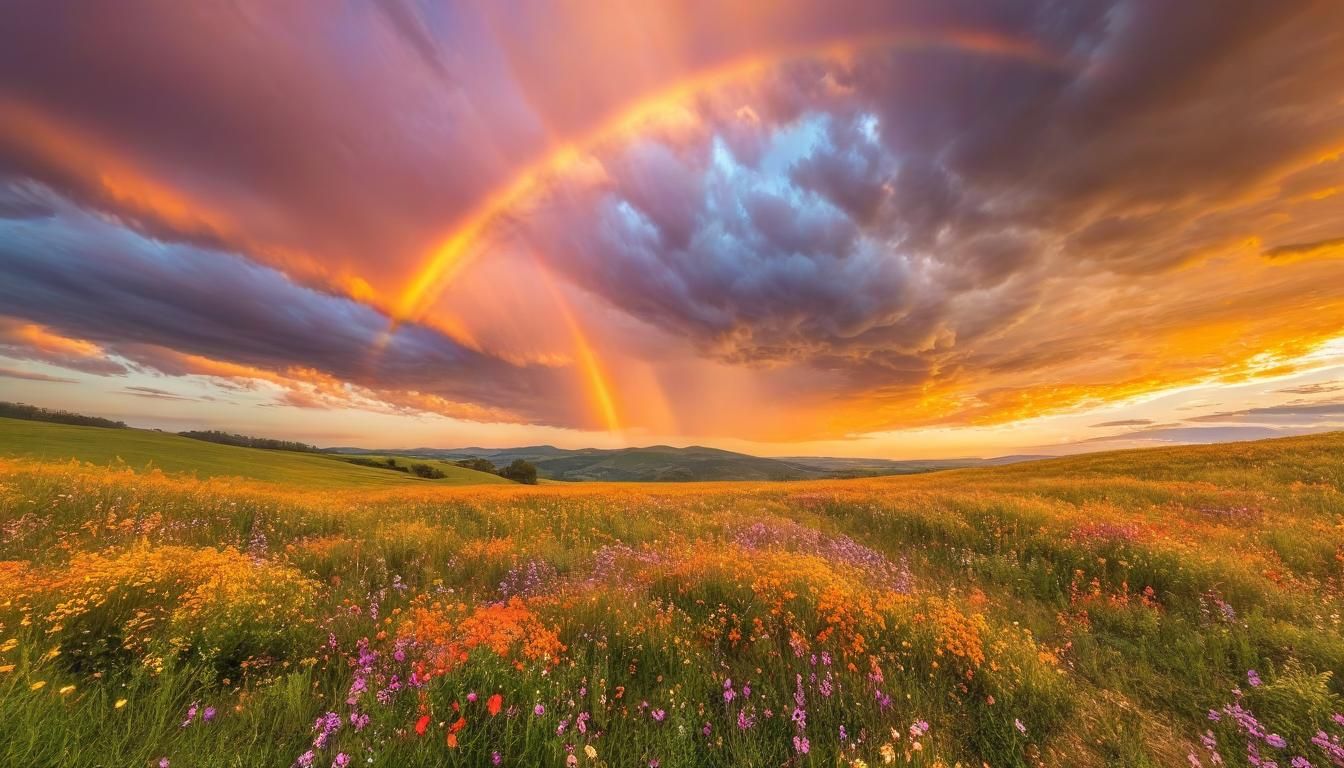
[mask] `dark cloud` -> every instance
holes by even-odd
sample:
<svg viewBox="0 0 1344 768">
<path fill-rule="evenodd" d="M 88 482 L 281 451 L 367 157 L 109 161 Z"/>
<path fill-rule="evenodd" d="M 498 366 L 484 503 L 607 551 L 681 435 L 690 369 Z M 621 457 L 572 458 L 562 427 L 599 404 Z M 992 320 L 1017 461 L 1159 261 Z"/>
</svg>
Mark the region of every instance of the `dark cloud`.
<svg viewBox="0 0 1344 768">
<path fill-rule="evenodd" d="M 1165 427 L 1133 431 L 1081 441 L 1078 445 L 1095 445 L 1099 443 L 1117 443 L 1134 444 L 1144 442 L 1153 442 L 1177 444 L 1202 444 L 1253 440 L 1309 434 L 1315 432 L 1328 431 L 1330 427 L 1280 427 L 1258 426 L 1214 427 Z"/>
<path fill-rule="evenodd" d="M 1338 249 L 1344 249 L 1344 237 L 1337 237 L 1309 242 L 1285 244 L 1264 250 L 1261 255 L 1270 259 L 1287 258 L 1307 256 Z"/>
<path fill-rule="evenodd" d="M 1344 390 L 1344 382 L 1318 382 L 1291 387 L 1278 390 L 1283 393 L 1307 395 L 1316 394 L 1322 394 Z"/>
<path fill-rule="evenodd" d="M 0 377 L 7 378 L 52 383 L 77 383 L 77 380 L 40 373 L 9 368 L 0 368 Z"/>
<path fill-rule="evenodd" d="M 1149 419 L 1124 419 L 1120 420 L 1109 421 L 1091 425 L 1089 425 L 1093 428 L 1118 427 L 1123 426 L 1144 426 L 1151 425 L 1155 422 Z"/>
<path fill-rule="evenodd" d="M 363 305 L 296 286 L 275 271 L 227 254 L 191 246 L 160 244 L 67 206 L 53 219 L 0 222 L 0 306 L 61 335 L 103 346 L 96 358 L 75 359 L 60 350 L 35 355 L 18 341 L 0 350 L 11 356 L 27 354 L 53 363 L 97 373 L 125 373 L 129 364 L 178 376 L 227 370 L 183 356 L 194 356 L 309 379 L 308 370 L 335 380 L 321 384 L 338 390 L 344 381 L 384 393 L 391 403 L 407 392 L 441 398 L 445 407 L 453 403 L 480 404 L 482 417 L 509 415 L 542 423 L 584 423 L 585 415 L 569 378 L 551 368 L 521 368 L 463 347 L 427 327 L 406 324 L 388 338 L 389 319 Z"/>
<path fill-rule="evenodd" d="M 121 393 L 128 395 L 150 399 L 173 401 L 201 402 L 202 398 L 186 396 L 156 388 L 140 386 L 128 386 L 123 389 Z"/>
<path fill-rule="evenodd" d="M 1344 423 L 1344 400 L 1326 402 L 1288 404 L 1210 414 L 1193 418 L 1189 421 L 1204 422 L 1281 423 L 1323 422 Z"/>
</svg>

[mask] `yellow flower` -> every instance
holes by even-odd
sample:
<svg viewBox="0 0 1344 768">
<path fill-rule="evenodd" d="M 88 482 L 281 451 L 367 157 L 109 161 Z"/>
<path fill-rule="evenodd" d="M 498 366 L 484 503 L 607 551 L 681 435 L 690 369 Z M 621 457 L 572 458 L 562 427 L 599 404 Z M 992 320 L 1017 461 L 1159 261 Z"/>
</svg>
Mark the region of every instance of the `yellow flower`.
<svg viewBox="0 0 1344 768">
<path fill-rule="evenodd" d="M 58 693 L 63 696 L 68 694 L 74 691 L 76 687 L 75 685 L 67 685 L 59 689 Z"/>
<path fill-rule="evenodd" d="M 590 744 L 586 745 L 584 749 L 585 753 L 589 759 L 595 759 L 597 756 L 597 750 Z"/>
<path fill-rule="evenodd" d="M 40 689 L 46 685 L 46 681 L 39 681 L 30 685 L 30 690 L 35 691 Z"/>
<path fill-rule="evenodd" d="M 13 671 L 15 667 L 14 663 L 0 666 L 0 673 L 5 673 Z"/>
<path fill-rule="evenodd" d="M 123 698 L 116 701 L 114 705 L 114 709 L 121 709 L 127 704 L 127 700 Z"/>
</svg>

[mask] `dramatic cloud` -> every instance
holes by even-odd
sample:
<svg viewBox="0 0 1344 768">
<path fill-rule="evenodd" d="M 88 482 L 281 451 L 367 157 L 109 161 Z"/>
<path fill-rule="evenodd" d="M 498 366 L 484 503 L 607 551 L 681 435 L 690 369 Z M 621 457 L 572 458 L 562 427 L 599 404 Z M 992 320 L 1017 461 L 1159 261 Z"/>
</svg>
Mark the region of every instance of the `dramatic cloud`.
<svg viewBox="0 0 1344 768">
<path fill-rule="evenodd" d="M 912 427 L 995 424 L 1146 396 L 1173 387 L 1241 382 L 1292 371 L 1344 329 L 1344 101 L 1344 6 L 1330 0 L 1288 3 L 1134 0 L 1094 2 L 817 2 L 536 6 L 415 4 L 29 4 L 0 31 L 0 356 L 97 373 L 208 377 L 216 386 L 271 387 L 280 406 L 439 413 L 469 420 L 751 439 L 833 438 Z M 1093 426 L 1157 428 L 1135 417 Z"/>
</svg>

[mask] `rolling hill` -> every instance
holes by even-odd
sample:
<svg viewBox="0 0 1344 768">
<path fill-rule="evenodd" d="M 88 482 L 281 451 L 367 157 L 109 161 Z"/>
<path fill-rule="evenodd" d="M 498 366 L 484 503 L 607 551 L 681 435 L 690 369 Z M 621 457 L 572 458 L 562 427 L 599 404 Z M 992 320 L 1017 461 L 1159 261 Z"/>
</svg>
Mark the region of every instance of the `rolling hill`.
<svg viewBox="0 0 1344 768">
<path fill-rule="evenodd" d="M 330 455 L 238 447 L 207 442 L 151 430 L 92 427 L 0 418 L 0 455 L 54 462 L 75 459 L 100 465 L 122 462 L 133 469 L 157 468 L 169 473 L 188 473 L 203 477 L 236 477 L 306 486 L 339 487 L 400 486 L 416 483 L 457 485 L 509 483 L 504 478 L 447 464 L 435 465 L 449 476 L 439 480 L 427 480 L 392 471 L 354 465 Z"/>
<path fill-rule="evenodd" d="M 543 478 L 571 481 L 666 482 L 748 480 L 796 480 L 910 474 L 956 468 L 993 465 L 1041 458 L 1034 456 L 1018 456 L 995 459 L 900 460 L 824 457 L 761 457 L 730 451 L 699 446 L 681 448 L 663 445 L 617 449 L 563 449 L 548 445 L 498 449 L 474 447 L 448 449 L 422 448 L 376 451 L 347 447 L 328 449 L 338 454 L 399 455 L 452 462 L 470 458 L 485 458 L 500 467 L 519 459 L 533 463 Z"/>
</svg>

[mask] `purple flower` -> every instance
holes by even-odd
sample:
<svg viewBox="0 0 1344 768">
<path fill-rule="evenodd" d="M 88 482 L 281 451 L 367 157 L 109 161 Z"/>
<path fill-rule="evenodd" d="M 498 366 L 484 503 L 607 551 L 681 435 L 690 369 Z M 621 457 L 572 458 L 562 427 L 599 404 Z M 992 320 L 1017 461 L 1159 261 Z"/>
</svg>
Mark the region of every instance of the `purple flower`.
<svg viewBox="0 0 1344 768">
<path fill-rule="evenodd" d="M 315 758 L 315 754 L 311 749 L 300 755 L 296 762 L 297 768 L 310 768 L 313 766 Z"/>
<path fill-rule="evenodd" d="M 469 703 L 475 703 L 478 698 L 477 694 L 473 691 L 468 693 L 466 698 Z"/>
<path fill-rule="evenodd" d="M 1252 669 L 1247 672 L 1248 683 L 1249 683 L 1251 687 L 1258 687 L 1263 683 L 1256 670 Z"/>
<path fill-rule="evenodd" d="M 1014 723 L 1015 728 L 1021 733 L 1025 735 L 1027 731 L 1026 727 L 1020 720 L 1015 718 Z"/>
<path fill-rule="evenodd" d="M 350 765 L 351 759 L 346 753 L 340 752 L 334 757 L 332 764 L 332 768 L 346 768 Z"/>
<path fill-rule="evenodd" d="M 666 711 L 660 708 L 658 709 L 654 709 L 651 713 L 651 717 L 657 722 L 661 722 L 665 719 L 666 715 Z"/>
<path fill-rule="evenodd" d="M 1270 734 L 1265 737 L 1265 742 L 1270 746 L 1276 749 L 1283 749 L 1286 745 L 1286 741 L 1278 734 Z"/>
<path fill-rule="evenodd" d="M 545 707 L 540 702 L 534 706 L 533 712 L 535 716 L 540 716 L 544 715 L 545 711 Z"/>
<path fill-rule="evenodd" d="M 748 714 L 745 710 L 738 711 L 737 726 L 740 730 L 748 730 L 754 726 L 755 722 L 754 718 Z"/>
<path fill-rule="evenodd" d="M 167 757 L 162 757 L 158 763 L 159 768 L 169 768 L 170 762 Z"/>
<path fill-rule="evenodd" d="M 202 714 L 204 722 L 212 722 L 216 715 L 216 709 L 213 707 L 206 707 Z"/>
<path fill-rule="evenodd" d="M 497 751 L 493 751 L 491 757 L 491 761 L 493 765 L 498 766 L 502 764 L 502 757 L 501 753 Z"/>
<path fill-rule="evenodd" d="M 810 750 L 810 742 L 806 737 L 798 736 L 793 736 L 793 742 L 795 749 L 798 754 L 808 754 Z"/>
</svg>

